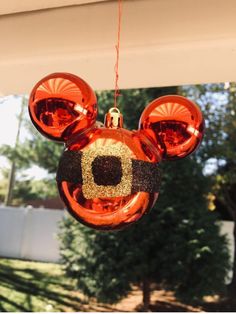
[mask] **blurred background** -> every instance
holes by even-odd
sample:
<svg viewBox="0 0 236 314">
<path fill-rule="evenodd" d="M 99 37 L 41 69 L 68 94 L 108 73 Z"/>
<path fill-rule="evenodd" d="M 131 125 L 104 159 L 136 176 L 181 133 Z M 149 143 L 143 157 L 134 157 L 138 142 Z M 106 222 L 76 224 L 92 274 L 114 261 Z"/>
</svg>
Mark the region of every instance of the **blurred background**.
<svg viewBox="0 0 236 314">
<path fill-rule="evenodd" d="M 77 222 L 66 213 L 58 195 L 55 177 L 58 161 L 63 149 L 63 145 L 49 141 L 41 136 L 30 123 L 27 106 L 28 96 L 8 96 L 1 99 L 1 143 L 0 216 L 0 250 L 2 267 L 0 273 L 2 280 L 0 290 L 8 301 L 2 301 L 3 309 L 18 310 L 22 308 L 38 311 L 42 308 L 52 310 L 118 310 L 125 306 L 130 310 L 181 310 L 194 311 L 211 308 L 218 310 L 234 309 L 235 282 L 234 239 L 233 233 L 236 203 L 235 194 L 235 135 L 236 85 L 232 82 L 219 84 L 189 85 L 178 87 L 171 87 L 121 90 L 120 109 L 124 116 L 125 127 L 129 129 L 137 129 L 140 116 L 146 105 L 155 98 L 167 94 L 180 94 L 190 98 L 200 106 L 205 118 L 206 130 L 205 137 L 198 151 L 181 161 L 163 162 L 161 166 L 163 175 L 160 195 L 154 209 L 138 223 L 122 231 L 105 233 L 88 229 Z M 99 107 L 99 121 L 103 121 L 104 116 L 113 102 L 113 91 L 97 92 Z M 11 295 L 19 297 L 20 302 L 12 305 L 7 289 L 11 289 Z M 75 295 L 71 300 L 64 290 L 64 285 L 68 285 Z M 43 262 L 47 264 L 29 264 L 30 260 Z M 28 279 L 34 287 L 24 288 Z M 62 291 L 57 297 L 53 296 L 56 292 L 59 286 Z M 44 288 L 40 288 L 42 279 L 46 281 Z M 30 301 L 30 305 L 25 302 L 26 294 Z M 54 275 L 55 271 L 60 273 L 60 279 Z M 126 302 L 121 306 L 119 302 Z M 51 263 L 56 263 L 54 268 Z"/>
</svg>

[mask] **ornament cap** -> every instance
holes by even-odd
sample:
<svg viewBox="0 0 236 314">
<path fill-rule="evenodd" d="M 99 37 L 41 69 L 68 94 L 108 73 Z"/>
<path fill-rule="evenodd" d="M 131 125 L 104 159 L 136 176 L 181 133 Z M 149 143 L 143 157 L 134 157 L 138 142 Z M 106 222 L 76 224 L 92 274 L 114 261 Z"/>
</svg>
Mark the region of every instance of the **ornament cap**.
<svg viewBox="0 0 236 314">
<path fill-rule="evenodd" d="M 111 108 L 105 116 L 105 122 L 104 120 L 105 127 L 110 128 L 122 128 L 123 126 L 123 116 L 120 112 L 118 108 L 114 107 L 112 108 Z"/>
</svg>

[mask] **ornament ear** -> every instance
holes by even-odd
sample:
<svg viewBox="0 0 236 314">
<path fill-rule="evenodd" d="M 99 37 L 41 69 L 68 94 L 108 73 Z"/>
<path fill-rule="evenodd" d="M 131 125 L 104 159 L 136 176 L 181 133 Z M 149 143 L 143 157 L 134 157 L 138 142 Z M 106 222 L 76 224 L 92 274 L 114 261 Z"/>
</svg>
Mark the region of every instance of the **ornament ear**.
<svg viewBox="0 0 236 314">
<path fill-rule="evenodd" d="M 139 124 L 139 129 L 155 142 L 162 153 L 163 159 L 169 160 L 182 158 L 193 152 L 201 142 L 203 136 L 204 126 L 204 120 L 201 112 L 198 106 L 188 99 L 184 97 L 176 95 L 168 95 L 156 99 L 147 106 L 141 116 Z"/>
<path fill-rule="evenodd" d="M 66 141 L 73 133 L 81 132 L 95 123 L 97 115 L 97 101 L 95 93 L 87 83 L 77 76 L 67 73 L 54 73 L 45 77 L 36 84 L 31 93 L 29 101 L 29 113 L 33 123 L 40 133 L 52 140 L 61 141 Z"/>
</svg>

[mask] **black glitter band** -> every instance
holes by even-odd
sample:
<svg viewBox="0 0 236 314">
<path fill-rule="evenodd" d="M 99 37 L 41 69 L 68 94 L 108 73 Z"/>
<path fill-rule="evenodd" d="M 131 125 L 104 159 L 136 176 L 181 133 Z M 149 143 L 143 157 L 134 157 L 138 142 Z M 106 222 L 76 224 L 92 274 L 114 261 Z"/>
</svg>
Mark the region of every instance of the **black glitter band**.
<svg viewBox="0 0 236 314">
<path fill-rule="evenodd" d="M 158 192 L 160 187 L 161 176 L 159 168 L 157 163 L 152 163 L 140 160 L 132 159 L 132 183 L 131 192 L 132 194 L 140 191 L 152 193 L 154 192 Z M 115 156 L 97 156 L 94 160 L 92 164 L 91 171 L 93 174 L 94 180 L 97 185 L 111 186 L 115 186 L 121 181 L 122 173 L 122 168 L 120 162 L 120 158 Z M 62 155 L 59 162 L 56 178 L 58 182 L 66 181 L 72 183 L 76 183 L 83 184 L 81 161 L 83 152 L 79 151 L 70 151 L 66 150 Z M 107 167 L 107 165 L 111 165 L 111 168 Z"/>
</svg>

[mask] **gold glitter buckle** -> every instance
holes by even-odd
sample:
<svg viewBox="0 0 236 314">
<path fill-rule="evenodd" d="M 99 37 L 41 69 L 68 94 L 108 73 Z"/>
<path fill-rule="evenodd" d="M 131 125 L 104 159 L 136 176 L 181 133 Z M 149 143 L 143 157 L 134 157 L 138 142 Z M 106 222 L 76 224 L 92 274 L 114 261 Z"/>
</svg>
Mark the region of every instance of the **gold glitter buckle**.
<svg viewBox="0 0 236 314">
<path fill-rule="evenodd" d="M 132 186 L 132 181 L 133 177 L 132 172 L 132 166 L 131 153 L 128 148 L 120 143 L 107 146 L 96 147 L 92 147 L 88 149 L 83 151 L 81 162 L 83 184 L 82 187 L 83 194 L 86 199 L 90 199 L 104 197 L 120 197 L 127 196 L 131 194 Z M 119 157 L 121 161 L 122 175 L 120 183 L 114 186 L 109 185 L 107 186 L 101 185 L 97 185 L 94 181 L 92 170 L 92 164 L 94 159 L 99 156 L 112 156 Z"/>
</svg>

